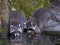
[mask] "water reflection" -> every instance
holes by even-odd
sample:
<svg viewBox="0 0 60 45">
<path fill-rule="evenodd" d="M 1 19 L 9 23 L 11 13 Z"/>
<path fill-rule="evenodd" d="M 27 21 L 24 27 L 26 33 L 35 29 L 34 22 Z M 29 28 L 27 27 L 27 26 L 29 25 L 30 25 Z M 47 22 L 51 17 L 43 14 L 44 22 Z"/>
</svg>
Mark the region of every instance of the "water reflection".
<svg viewBox="0 0 60 45">
<path fill-rule="evenodd" d="M 52 40 L 56 38 L 54 36 L 52 39 L 52 37 L 44 35 L 37 34 L 33 36 L 28 34 L 22 34 L 21 34 L 19 39 L 19 37 L 15 37 L 15 38 L 10 37 L 10 40 L 6 39 L 0 39 L 0 45 L 55 45 L 55 40 Z"/>
<path fill-rule="evenodd" d="M 2 39 L 1 37 L 0 41 L 0 45 L 9 45 L 8 42 L 8 40 L 6 39 Z"/>
</svg>

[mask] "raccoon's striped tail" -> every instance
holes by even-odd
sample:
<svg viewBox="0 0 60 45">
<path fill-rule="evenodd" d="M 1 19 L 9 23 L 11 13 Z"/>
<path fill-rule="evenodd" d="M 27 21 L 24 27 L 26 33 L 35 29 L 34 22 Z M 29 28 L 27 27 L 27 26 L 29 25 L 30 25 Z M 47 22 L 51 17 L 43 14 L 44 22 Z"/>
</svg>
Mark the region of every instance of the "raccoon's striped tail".
<svg viewBox="0 0 60 45">
<path fill-rule="evenodd" d="M 60 22 L 60 17 L 58 17 L 55 15 L 53 15 L 52 18 L 54 21 Z"/>
</svg>

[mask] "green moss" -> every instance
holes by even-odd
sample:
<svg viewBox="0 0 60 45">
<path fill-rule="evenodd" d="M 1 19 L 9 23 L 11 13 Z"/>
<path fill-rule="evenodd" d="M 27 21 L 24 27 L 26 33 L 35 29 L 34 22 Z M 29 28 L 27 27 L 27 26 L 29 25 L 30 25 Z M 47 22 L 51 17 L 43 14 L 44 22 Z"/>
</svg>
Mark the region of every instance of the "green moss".
<svg viewBox="0 0 60 45">
<path fill-rule="evenodd" d="M 16 9 L 21 11 L 22 9 L 24 13 L 27 18 L 30 18 L 28 17 L 32 15 L 30 14 L 34 13 L 32 12 L 38 8 L 45 7 L 47 7 L 49 4 L 49 0 L 11 0 L 13 1 L 9 1 L 9 9 L 11 10 L 12 7 L 15 7 Z"/>
</svg>

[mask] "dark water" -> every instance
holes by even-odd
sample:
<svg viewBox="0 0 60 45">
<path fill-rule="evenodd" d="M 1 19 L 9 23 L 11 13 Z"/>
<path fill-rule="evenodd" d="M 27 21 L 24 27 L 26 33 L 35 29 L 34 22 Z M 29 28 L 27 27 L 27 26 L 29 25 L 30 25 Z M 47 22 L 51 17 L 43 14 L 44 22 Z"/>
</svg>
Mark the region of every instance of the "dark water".
<svg viewBox="0 0 60 45">
<path fill-rule="evenodd" d="M 56 39 L 55 41 L 55 37 L 51 36 L 52 37 L 49 36 L 37 34 L 33 36 L 26 34 L 22 35 L 24 34 L 20 35 L 20 37 L 16 36 L 15 38 L 10 37 L 10 40 L 5 38 L 6 39 L 1 38 L 0 41 L 0 45 L 55 45 Z"/>
</svg>

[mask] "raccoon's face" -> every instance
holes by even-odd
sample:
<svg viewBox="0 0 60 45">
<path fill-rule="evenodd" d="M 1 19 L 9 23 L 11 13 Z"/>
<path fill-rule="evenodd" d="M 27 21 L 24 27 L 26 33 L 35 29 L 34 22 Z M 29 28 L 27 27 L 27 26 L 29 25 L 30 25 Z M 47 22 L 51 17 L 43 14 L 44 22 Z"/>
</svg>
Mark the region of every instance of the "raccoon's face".
<svg viewBox="0 0 60 45">
<path fill-rule="evenodd" d="M 35 31 L 36 27 L 36 25 L 35 25 L 31 22 L 30 24 L 29 22 L 24 24 L 27 26 L 24 28 L 23 32 L 27 33 L 31 33 L 31 32 Z"/>
<path fill-rule="evenodd" d="M 22 33 L 22 29 L 20 25 L 21 24 L 17 25 L 10 25 L 10 33 L 17 32 L 18 32 Z"/>
</svg>

